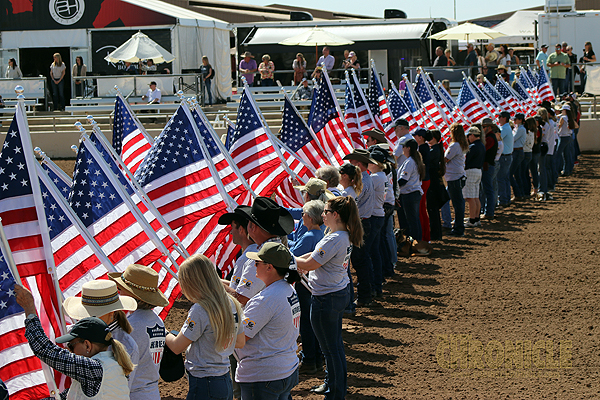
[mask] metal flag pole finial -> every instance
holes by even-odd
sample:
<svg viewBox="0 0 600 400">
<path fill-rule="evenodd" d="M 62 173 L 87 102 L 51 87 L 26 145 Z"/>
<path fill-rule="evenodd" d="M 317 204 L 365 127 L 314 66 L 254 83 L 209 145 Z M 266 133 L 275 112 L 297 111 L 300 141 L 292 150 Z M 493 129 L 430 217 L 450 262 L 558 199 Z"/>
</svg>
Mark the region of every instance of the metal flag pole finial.
<svg viewBox="0 0 600 400">
<path fill-rule="evenodd" d="M 122 94 L 119 87 L 117 86 L 119 85 L 114 85 L 114 88 L 117 94 L 122 95 Z"/>
</svg>

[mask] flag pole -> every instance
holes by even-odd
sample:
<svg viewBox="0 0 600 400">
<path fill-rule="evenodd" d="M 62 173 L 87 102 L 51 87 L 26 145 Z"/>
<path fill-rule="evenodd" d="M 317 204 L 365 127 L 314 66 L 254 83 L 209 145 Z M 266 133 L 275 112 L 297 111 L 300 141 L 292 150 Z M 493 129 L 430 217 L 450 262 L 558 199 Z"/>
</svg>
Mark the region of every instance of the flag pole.
<svg viewBox="0 0 600 400">
<path fill-rule="evenodd" d="M 419 112 L 422 116 L 424 113 L 427 118 L 435 128 L 436 130 L 440 130 L 439 127 L 435 121 L 434 121 L 426 107 L 423 106 L 417 96 L 413 89 L 412 84 L 408 79 L 409 78 L 405 77 L 403 78 L 406 84 L 407 89 L 409 92 L 414 101 L 419 103 L 420 104 L 415 104 L 415 106 L 419 107 Z"/>
<path fill-rule="evenodd" d="M 432 99 L 438 108 L 438 110 L 442 116 L 443 119 L 448 128 L 452 124 L 449 124 L 445 111 L 437 104 L 436 98 L 431 89 L 429 85 L 430 79 L 428 75 L 419 67 L 418 70 L 421 77 L 424 81 L 425 87 L 429 94 L 429 95 Z"/>
<path fill-rule="evenodd" d="M 21 280 L 19 272 L 11 252 L 10 248 L 3 226 L 2 222 L 2 218 L 0 216 L 0 232 L 2 251 L 8 266 L 15 280 L 21 284 Z"/>
<path fill-rule="evenodd" d="M 356 74 L 356 70 L 352 69 L 351 73 L 352 79 L 354 83 L 358 89 L 358 93 L 361 97 L 361 98 L 364 103 L 370 118 L 375 124 L 375 119 L 369 106 L 368 101 L 365 96 L 360 85 L 359 79 L 358 78 Z M 361 131 L 362 133 L 362 128 Z"/>
<path fill-rule="evenodd" d="M 326 164 L 330 165 L 329 161 L 326 156 L 326 153 L 319 142 L 314 132 L 309 128 L 304 119 L 300 114 L 295 106 L 287 94 L 284 88 L 278 79 L 276 82 L 283 94 L 285 99 L 289 100 L 290 106 L 291 104 L 292 109 L 303 123 L 305 127 L 309 132 L 315 143 L 318 149 L 318 150 L 322 152 L 320 155 L 322 159 Z"/>
<path fill-rule="evenodd" d="M 112 159 L 119 167 L 122 172 L 124 172 L 130 185 L 134 191 L 139 195 L 140 199 L 143 203 L 153 215 L 174 242 L 174 244 L 178 252 L 186 258 L 189 258 L 190 256 L 185 247 L 181 242 L 179 238 L 173 231 L 144 190 L 120 157 L 101 131 L 97 123 L 92 115 L 88 115 L 86 118 L 91 125 L 93 133 L 104 150 L 110 155 Z M 79 121 L 74 124 L 80 131 L 83 126 Z"/>
<path fill-rule="evenodd" d="M 146 234 L 156 247 L 164 256 L 168 257 L 172 264 L 178 269 L 180 268 L 175 259 L 145 218 L 133 200 L 125 191 L 123 187 L 96 148 L 92 142 L 90 137 L 85 133 L 85 129 L 81 127 L 81 144 L 96 160 L 98 164 L 113 186 L 122 198 L 137 221 L 141 226 Z M 176 278 L 176 274 L 159 258 L 156 262 L 160 264 L 172 275 Z M 92 145 L 87 145 L 88 140 Z"/>
<path fill-rule="evenodd" d="M 349 136 L 349 130 L 340 106 L 338 101 L 336 97 L 324 63 L 322 65 L 323 69 L 322 70 L 323 76 L 322 80 L 325 79 L 326 83 L 333 98 L 339 117 L 343 124 L 345 128 L 346 133 L 346 137 L 349 141 L 352 146 L 352 140 Z"/>
</svg>

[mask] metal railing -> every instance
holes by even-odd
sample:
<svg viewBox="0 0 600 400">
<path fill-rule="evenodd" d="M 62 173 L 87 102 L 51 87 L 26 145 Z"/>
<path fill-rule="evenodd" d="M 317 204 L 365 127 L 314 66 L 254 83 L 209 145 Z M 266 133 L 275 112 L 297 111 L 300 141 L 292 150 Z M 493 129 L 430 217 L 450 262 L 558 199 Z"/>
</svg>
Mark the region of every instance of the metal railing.
<svg viewBox="0 0 600 400">
<path fill-rule="evenodd" d="M 287 69 L 283 70 L 277 70 L 273 71 L 273 86 L 276 86 L 275 82 L 278 80 L 285 84 L 290 81 L 290 86 L 294 86 L 293 76 L 295 71 L 292 69 Z M 351 69 L 336 68 L 327 71 L 330 76 L 330 79 L 340 79 L 341 83 L 346 81 L 344 75 L 346 71 Z M 369 68 L 360 68 L 355 70 L 362 82 L 368 79 Z M 306 78 L 310 80 L 315 68 L 310 69 L 306 69 Z M 254 75 L 254 82 L 260 82 L 260 72 L 257 71 Z M 246 75 L 237 71 L 238 77 L 238 87 L 241 86 L 241 76 Z"/>
</svg>

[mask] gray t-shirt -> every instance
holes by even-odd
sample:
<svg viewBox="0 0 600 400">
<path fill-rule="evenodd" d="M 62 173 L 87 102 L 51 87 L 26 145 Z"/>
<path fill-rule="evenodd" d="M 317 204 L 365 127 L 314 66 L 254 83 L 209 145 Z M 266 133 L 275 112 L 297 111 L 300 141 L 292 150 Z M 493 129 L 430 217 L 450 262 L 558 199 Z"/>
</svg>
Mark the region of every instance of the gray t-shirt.
<svg viewBox="0 0 600 400">
<path fill-rule="evenodd" d="M 128 319 L 133 328 L 131 335 L 137 344 L 139 351 L 139 361 L 130 391 L 130 398 L 133 400 L 160 400 L 160 395 L 158 387 L 160 362 L 162 358 L 166 333 L 163 321 L 151 310 L 146 310 L 138 309 L 131 314 Z"/>
<path fill-rule="evenodd" d="M 233 336 L 228 346 L 217 351 L 215 344 L 216 339 L 210 323 L 209 314 L 201 305 L 196 303 L 192 307 L 188 313 L 188 317 L 182 328 L 182 332 L 184 336 L 192 341 L 186 352 L 185 368 L 193 376 L 199 378 L 219 376 L 228 373 L 230 365 L 229 357 L 233 352 L 237 337 Z M 240 316 L 237 314 L 235 304 L 230 299 L 230 303 L 235 322 L 235 335 L 242 333 L 242 326 L 239 322 Z"/>
<path fill-rule="evenodd" d="M 139 357 L 140 359 L 139 349 L 137 344 L 130 334 L 121 329 L 116 322 L 112 322 L 110 326 L 111 332 L 114 338 L 115 339 L 122 343 L 130 357 L 132 362 L 135 366 L 139 364 Z M 134 366 L 134 369 L 127 378 L 128 380 L 128 385 L 130 390 L 137 374 L 138 368 Z"/>
<path fill-rule="evenodd" d="M 373 183 L 369 173 L 365 170 L 362 174 L 362 179 L 363 187 L 361 193 L 357 196 L 356 201 L 359 212 L 360 218 L 369 218 L 371 217 L 374 204 L 374 200 Z"/>
<path fill-rule="evenodd" d="M 381 171 L 381 172 L 372 173 L 371 178 L 373 183 L 374 193 L 374 200 L 373 205 L 372 216 L 380 217 L 384 217 L 385 213 L 383 208 L 383 204 L 385 200 L 386 196 L 386 188 L 387 178 L 385 172 Z"/>
<path fill-rule="evenodd" d="M 349 196 L 356 200 L 357 196 L 356 192 L 352 186 L 350 186 L 348 187 L 343 189 L 342 194 L 342 196 L 347 197 Z"/>
<path fill-rule="evenodd" d="M 230 287 L 234 289 L 237 293 L 246 297 L 251 298 L 265 287 L 264 283 L 256 275 L 256 270 L 255 261 L 248 259 L 246 254 L 249 252 L 257 252 L 259 247 L 255 244 L 250 244 L 236 261 L 230 283 Z"/>
<path fill-rule="evenodd" d="M 235 380 L 242 383 L 274 381 L 289 377 L 298 368 L 299 360 L 296 353 L 299 330 L 300 308 L 297 295 L 292 286 L 282 279 L 277 281 L 266 287 L 246 304 L 244 321 L 243 322 L 245 335 L 249 338 L 243 348 L 236 350 L 236 355 L 239 362 L 236 372 Z"/>
<path fill-rule="evenodd" d="M 446 166 L 446 170 L 445 177 L 446 181 L 454 181 L 461 178 L 461 177 L 465 176 L 465 154 L 462 149 L 458 142 L 454 142 L 446 149 L 445 156 L 448 160 Z"/>
<path fill-rule="evenodd" d="M 352 247 L 347 231 L 336 231 L 324 237 L 316 246 L 311 257 L 322 266 L 309 273 L 309 285 L 314 296 L 320 296 L 338 291 L 343 289 L 349 284 L 348 269 Z"/>
</svg>

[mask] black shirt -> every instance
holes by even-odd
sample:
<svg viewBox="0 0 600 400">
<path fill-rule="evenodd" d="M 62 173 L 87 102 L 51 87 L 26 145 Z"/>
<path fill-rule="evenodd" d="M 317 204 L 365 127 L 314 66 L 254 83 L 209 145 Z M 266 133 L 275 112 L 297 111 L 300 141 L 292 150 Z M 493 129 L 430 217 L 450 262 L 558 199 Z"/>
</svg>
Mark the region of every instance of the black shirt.
<svg viewBox="0 0 600 400">
<path fill-rule="evenodd" d="M 200 66 L 200 70 L 202 77 L 208 79 L 212 79 L 214 76 L 214 70 L 210 64 L 206 65 L 202 65 Z"/>
<path fill-rule="evenodd" d="M 465 166 L 465 170 L 472 169 L 482 169 L 484 164 L 486 152 L 485 145 L 479 139 L 469 145 L 469 149 L 466 155 Z"/>
<path fill-rule="evenodd" d="M 430 161 L 429 164 L 426 164 L 428 173 L 430 178 L 432 177 L 437 178 L 441 177 L 440 170 L 441 163 L 443 162 L 443 153 L 441 149 L 441 145 L 439 143 L 434 145 L 430 147 L 429 157 Z"/>
<path fill-rule="evenodd" d="M 421 180 L 424 181 L 429 181 L 430 179 L 429 169 L 430 161 L 430 148 L 428 144 L 429 143 L 422 143 L 418 148 L 419 153 L 421 154 L 422 160 L 425 166 L 425 177 Z"/>
<path fill-rule="evenodd" d="M 445 55 L 441 55 L 436 58 L 433 65 L 434 67 L 436 66 L 440 67 L 441 66 L 448 66 L 448 60 L 446 56 Z"/>
</svg>

